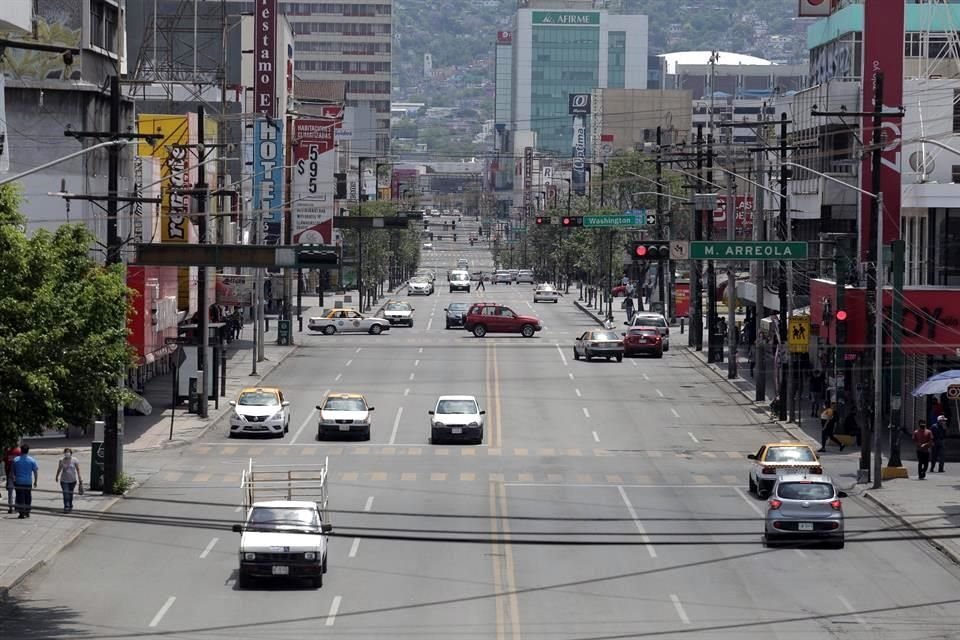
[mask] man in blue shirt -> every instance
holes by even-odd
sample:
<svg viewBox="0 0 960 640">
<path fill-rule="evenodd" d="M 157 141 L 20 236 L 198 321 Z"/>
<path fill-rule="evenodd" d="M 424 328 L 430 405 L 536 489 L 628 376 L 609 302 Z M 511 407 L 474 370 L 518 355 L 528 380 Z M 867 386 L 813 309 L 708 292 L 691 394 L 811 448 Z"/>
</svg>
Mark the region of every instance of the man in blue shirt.
<svg viewBox="0 0 960 640">
<path fill-rule="evenodd" d="M 38 479 L 38 465 L 35 459 L 29 455 L 30 446 L 24 443 L 21 447 L 21 454 L 13 459 L 12 467 L 14 479 L 14 487 L 16 491 L 16 499 L 15 503 L 19 514 L 18 519 L 30 518 L 32 500 L 32 488 L 36 488 Z"/>
</svg>

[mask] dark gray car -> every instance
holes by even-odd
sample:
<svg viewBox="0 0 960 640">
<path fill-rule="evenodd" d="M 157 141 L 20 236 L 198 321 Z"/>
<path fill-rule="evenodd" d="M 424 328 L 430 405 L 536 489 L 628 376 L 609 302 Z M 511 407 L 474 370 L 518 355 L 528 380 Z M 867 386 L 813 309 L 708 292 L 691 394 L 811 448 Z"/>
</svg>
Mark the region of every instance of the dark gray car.
<svg viewBox="0 0 960 640">
<path fill-rule="evenodd" d="M 463 328 L 469 304 L 465 302 L 451 302 L 444 310 L 446 314 L 445 329 L 455 328 Z"/>
</svg>

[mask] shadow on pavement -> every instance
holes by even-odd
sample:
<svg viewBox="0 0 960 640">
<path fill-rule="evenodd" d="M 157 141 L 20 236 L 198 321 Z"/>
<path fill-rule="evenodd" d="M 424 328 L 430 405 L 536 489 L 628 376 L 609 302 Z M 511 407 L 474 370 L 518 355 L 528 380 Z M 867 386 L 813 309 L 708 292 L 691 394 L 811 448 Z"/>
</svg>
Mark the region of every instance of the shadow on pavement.
<svg viewBox="0 0 960 640">
<path fill-rule="evenodd" d="M 99 637 L 99 633 L 90 629 L 84 629 L 85 625 L 78 621 L 79 614 L 72 609 L 46 601 L 33 600 L 26 593 L 22 598 L 18 595 L 9 595 L 0 605 L 0 617 L 2 621 L 3 637 L 16 638 L 20 640 L 39 640 L 57 638 L 92 638 Z"/>
</svg>

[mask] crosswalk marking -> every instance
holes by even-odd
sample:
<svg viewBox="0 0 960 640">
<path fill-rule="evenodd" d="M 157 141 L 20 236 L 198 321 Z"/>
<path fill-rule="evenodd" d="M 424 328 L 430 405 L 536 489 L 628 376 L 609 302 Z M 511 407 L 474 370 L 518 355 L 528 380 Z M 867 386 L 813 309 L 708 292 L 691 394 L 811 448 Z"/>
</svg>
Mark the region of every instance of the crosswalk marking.
<svg viewBox="0 0 960 640">
<path fill-rule="evenodd" d="M 369 447 L 358 447 L 351 449 L 351 453 L 358 455 L 367 455 L 371 452 Z"/>
<path fill-rule="evenodd" d="M 422 449 L 417 447 L 411 447 L 407 449 L 407 455 L 413 455 L 418 456 L 422 454 Z"/>
<path fill-rule="evenodd" d="M 396 448 L 394 447 L 385 447 L 379 451 L 383 455 L 395 455 L 396 453 Z"/>
<path fill-rule="evenodd" d="M 548 482 L 563 482 L 563 474 L 548 473 L 547 478 Z"/>
<path fill-rule="evenodd" d="M 438 448 L 433 450 L 435 455 L 441 456 L 445 456 L 449 455 L 449 449 L 445 448 Z"/>
<path fill-rule="evenodd" d="M 538 449 L 538 456 L 556 456 L 556 450 L 552 448 L 546 448 L 544 449 Z"/>
<path fill-rule="evenodd" d="M 736 484 L 739 480 L 738 476 L 732 475 L 721 475 L 721 480 L 727 483 L 732 484 Z"/>
<path fill-rule="evenodd" d="M 488 448 L 487 451 L 487 455 L 492 456 L 501 456 L 502 454 L 502 449 L 498 448 Z"/>
<path fill-rule="evenodd" d="M 387 480 L 387 473 L 383 472 L 374 472 L 370 474 L 370 481 L 378 481 L 382 482 Z"/>
<path fill-rule="evenodd" d="M 647 452 L 649 456 L 650 457 L 657 458 L 662 457 L 662 451 L 651 450 Z"/>
<path fill-rule="evenodd" d="M 716 458 L 716 454 L 712 452 L 706 451 L 700 453 L 705 457 L 712 458 Z"/>
<path fill-rule="evenodd" d="M 726 452 L 727 457 L 734 459 L 741 459 L 744 457 L 742 453 L 738 452 Z"/>
<path fill-rule="evenodd" d="M 693 477 L 694 482 L 698 484 L 710 484 L 710 480 L 707 476 L 696 474 L 694 474 Z"/>
<path fill-rule="evenodd" d="M 513 451 L 515 456 L 527 456 L 529 452 L 528 449 L 524 448 L 515 448 Z"/>
<path fill-rule="evenodd" d="M 530 473 L 520 473 L 517 478 L 519 482 L 534 482 L 534 474 Z"/>
<path fill-rule="evenodd" d="M 401 481 L 407 482 L 408 481 L 417 481 L 417 473 L 406 472 L 401 474 Z"/>
<path fill-rule="evenodd" d="M 238 447 L 234 446 L 228 446 L 230 447 L 225 447 L 223 450 L 223 455 L 231 456 L 236 454 L 238 450 Z"/>
<path fill-rule="evenodd" d="M 164 481 L 171 482 L 177 482 L 182 478 L 183 474 L 182 472 L 164 472 L 161 476 Z"/>
<path fill-rule="evenodd" d="M 569 456 L 577 457 L 582 455 L 582 451 L 579 449 L 568 449 L 564 450 L 564 455 Z"/>
<path fill-rule="evenodd" d="M 605 476 L 607 482 L 613 484 L 623 484 L 622 476 L 614 474 L 609 474 Z"/>
<path fill-rule="evenodd" d="M 356 482 L 359 478 L 359 474 L 356 472 L 344 472 L 342 475 L 342 480 L 345 482 Z"/>
<path fill-rule="evenodd" d="M 643 474 L 633 474 L 633 479 L 636 484 L 646 485 L 653 484 L 651 476 Z"/>
<path fill-rule="evenodd" d="M 470 448 L 465 448 L 460 450 L 461 454 L 461 456 L 475 456 L 476 454 L 476 449 Z"/>
<path fill-rule="evenodd" d="M 265 450 L 265 447 L 253 447 L 249 450 L 248 455 L 253 457 L 258 456 L 263 454 Z"/>
<path fill-rule="evenodd" d="M 209 481 L 213 474 L 207 473 L 196 473 L 192 479 L 193 482 L 205 482 Z"/>
<path fill-rule="evenodd" d="M 476 480 L 476 474 L 471 472 L 460 472 L 460 481 L 464 481 L 471 482 Z"/>
<path fill-rule="evenodd" d="M 593 478 L 591 474 L 577 474 L 576 477 L 577 481 L 581 483 L 593 483 Z"/>
<path fill-rule="evenodd" d="M 200 455 L 205 455 L 211 452 L 211 447 L 207 446 L 201 446 L 193 449 L 194 452 Z"/>
<path fill-rule="evenodd" d="M 430 477 L 431 481 L 447 481 L 447 473 L 435 472 L 431 472 Z"/>
<path fill-rule="evenodd" d="M 316 453 L 317 447 L 313 446 L 304 447 L 301 451 L 301 456 L 312 456 Z"/>
<path fill-rule="evenodd" d="M 284 457 L 288 455 L 290 450 L 289 448 L 283 447 L 277 447 L 275 453 L 274 451 L 274 455 Z"/>
<path fill-rule="evenodd" d="M 505 478 L 503 473 L 488 473 L 488 481 L 493 482 L 504 482 Z"/>
</svg>

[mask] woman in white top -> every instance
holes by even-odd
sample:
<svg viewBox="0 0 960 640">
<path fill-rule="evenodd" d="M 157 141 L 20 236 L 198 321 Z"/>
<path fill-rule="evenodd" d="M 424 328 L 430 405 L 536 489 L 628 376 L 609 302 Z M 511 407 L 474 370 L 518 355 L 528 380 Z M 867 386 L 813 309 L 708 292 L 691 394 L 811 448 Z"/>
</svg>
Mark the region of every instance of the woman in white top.
<svg viewBox="0 0 960 640">
<path fill-rule="evenodd" d="M 79 486 L 79 491 L 82 496 L 83 492 L 83 485 L 78 462 L 73 457 L 72 449 L 66 448 L 63 456 L 59 462 L 56 474 L 56 479 L 60 484 L 63 493 L 64 513 L 72 512 L 74 489 Z"/>
</svg>

